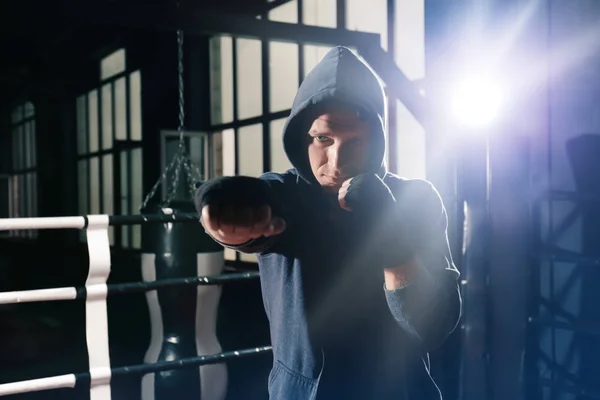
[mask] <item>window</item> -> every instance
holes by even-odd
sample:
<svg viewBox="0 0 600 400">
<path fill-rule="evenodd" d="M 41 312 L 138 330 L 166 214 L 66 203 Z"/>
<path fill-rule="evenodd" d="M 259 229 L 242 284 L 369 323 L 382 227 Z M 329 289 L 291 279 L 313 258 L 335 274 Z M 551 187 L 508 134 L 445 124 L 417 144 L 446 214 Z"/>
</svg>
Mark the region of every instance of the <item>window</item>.
<svg viewBox="0 0 600 400">
<path fill-rule="evenodd" d="M 37 166 L 36 143 L 35 112 L 34 104 L 27 102 L 14 108 L 11 114 L 11 160 L 8 177 L 9 207 L 9 217 L 15 218 L 37 217 L 37 175 L 36 170 Z M 25 231 L 10 231 L 9 236 L 26 237 L 32 238 L 37 237 L 37 230 Z"/>
<path fill-rule="evenodd" d="M 273 112 L 285 110 L 290 108 L 299 85 L 299 45 L 295 43 L 271 41 L 268 43 L 269 49 L 269 111 Z M 268 16 L 269 20 L 288 23 L 298 23 L 297 1 L 295 0 L 286 3 L 270 11 Z"/>
<path fill-rule="evenodd" d="M 346 0 L 346 29 L 379 34 L 381 38 L 381 47 L 386 51 L 388 42 L 387 35 L 387 0 L 371 0 L 367 2 L 363 0 Z"/>
<path fill-rule="evenodd" d="M 77 159 L 79 206 L 79 214 L 135 214 L 143 199 L 142 176 L 142 132 L 141 109 L 141 75 L 139 70 L 131 71 L 127 69 L 125 49 L 121 49 L 100 60 L 99 85 L 76 98 L 78 155 Z M 139 249 L 141 245 L 141 226 L 122 226 L 116 231 L 111 226 L 110 231 L 111 244 L 118 247 Z"/>
<path fill-rule="evenodd" d="M 424 0 L 395 0 L 395 9 L 396 13 L 394 30 L 395 62 L 410 80 L 422 80 L 425 76 L 425 31 Z M 408 178 L 426 178 L 426 142 L 425 129 L 402 103 L 396 102 L 396 165 L 391 167 L 398 173 Z"/>
</svg>

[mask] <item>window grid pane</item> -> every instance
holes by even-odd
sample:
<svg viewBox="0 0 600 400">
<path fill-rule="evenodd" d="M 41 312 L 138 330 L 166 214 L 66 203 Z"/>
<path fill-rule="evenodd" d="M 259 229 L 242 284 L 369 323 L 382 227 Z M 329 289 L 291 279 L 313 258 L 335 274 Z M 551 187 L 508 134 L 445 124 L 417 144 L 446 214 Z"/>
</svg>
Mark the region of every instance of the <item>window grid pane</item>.
<svg viewBox="0 0 600 400">
<path fill-rule="evenodd" d="M 78 171 L 78 192 L 79 200 L 78 198 L 79 214 L 81 215 L 85 215 L 89 213 L 89 207 L 88 200 L 89 202 L 88 190 L 89 172 L 88 167 L 89 161 L 85 159 L 78 161 L 77 173 Z"/>
<path fill-rule="evenodd" d="M 384 50 L 387 50 L 387 0 L 372 0 L 368 2 L 361 0 L 346 0 L 346 21 L 347 29 L 352 30 L 379 34 L 381 39 L 381 45 Z"/>
<path fill-rule="evenodd" d="M 114 90 L 115 112 L 115 118 L 116 140 L 127 140 L 127 118 L 126 85 L 125 78 L 119 78 L 115 83 Z"/>
<path fill-rule="evenodd" d="M 23 135 L 24 149 L 24 159 L 23 168 L 26 169 L 31 167 L 32 159 L 31 161 L 32 150 L 31 152 L 30 126 L 28 122 L 23 124 L 23 132 L 22 130 Z"/>
<path fill-rule="evenodd" d="M 12 163 L 12 169 L 18 169 L 18 157 L 19 152 L 18 139 L 18 128 L 14 128 L 12 132 Z"/>
<path fill-rule="evenodd" d="M 31 143 L 32 161 L 31 165 L 32 169 L 37 167 L 37 155 L 36 134 L 36 129 L 35 120 L 32 120 L 28 123 L 30 123 Z"/>
<path fill-rule="evenodd" d="M 235 155 L 236 151 L 235 149 L 236 145 L 235 140 L 236 135 L 234 129 L 229 129 L 222 132 L 222 172 L 223 176 L 228 176 L 235 175 L 235 162 L 236 164 Z"/>
<path fill-rule="evenodd" d="M 290 109 L 291 107 L 299 85 L 298 80 L 299 72 L 298 45 L 294 43 L 273 42 L 269 42 L 269 66 L 270 70 L 269 77 L 270 111 L 275 112 Z"/>
<path fill-rule="evenodd" d="M 210 65 L 211 99 L 211 120 L 212 124 L 228 123 L 233 121 L 234 116 L 233 95 L 233 77 L 234 73 L 233 58 L 233 39 L 230 37 L 213 37 L 210 43 L 210 56 L 211 60 Z"/>
<path fill-rule="evenodd" d="M 88 95 L 88 132 L 89 148 L 89 152 L 97 152 L 99 149 L 99 139 L 98 130 L 99 126 L 98 111 L 98 107 L 97 90 L 92 90 Z"/>
<path fill-rule="evenodd" d="M 102 101 L 102 144 L 102 148 L 106 150 L 112 148 L 113 136 L 113 115 L 112 84 L 110 83 L 103 86 L 101 91 Z"/>
<path fill-rule="evenodd" d="M 27 152 L 25 140 L 26 138 L 25 131 L 25 127 L 24 125 L 20 125 L 18 129 L 19 152 L 19 170 L 25 169 L 26 167 L 26 156 Z"/>
<path fill-rule="evenodd" d="M 121 49 L 106 57 L 101 61 L 100 66 L 101 73 L 100 74 L 100 79 L 105 80 L 113 76 L 125 71 L 126 66 L 125 49 Z"/>
<path fill-rule="evenodd" d="M 129 171 L 128 164 L 128 152 L 123 150 L 120 154 L 120 177 L 121 213 L 125 215 L 131 214 L 130 205 L 129 181 L 128 172 Z M 121 226 L 122 237 L 121 238 L 123 247 L 126 248 L 130 247 L 130 242 L 129 238 L 130 226 Z"/>
<path fill-rule="evenodd" d="M 140 71 L 135 71 L 130 76 L 129 82 L 130 118 L 130 132 L 131 140 L 135 140 L 137 141 L 142 140 L 142 116 L 141 112 L 142 108 L 141 99 L 141 75 Z"/>
<path fill-rule="evenodd" d="M 102 207 L 102 213 L 111 215 L 114 214 L 113 199 L 114 198 L 113 193 L 114 186 L 113 183 L 113 154 L 109 154 L 102 157 L 102 194 L 103 198 Z"/>
<path fill-rule="evenodd" d="M 100 205 L 100 193 L 99 170 L 99 157 L 93 157 L 89 159 L 89 170 L 90 192 L 90 210 L 89 210 L 91 214 L 101 214 Z"/>
<path fill-rule="evenodd" d="M 285 118 L 276 120 L 270 122 L 270 149 L 271 167 L 271 171 L 282 173 L 293 167 L 289 161 L 285 153 L 282 140 L 283 136 L 283 130 L 286 120 Z"/>
<path fill-rule="evenodd" d="M 401 102 L 397 101 L 397 107 L 396 117 L 397 125 L 400 129 L 397 130 L 397 139 L 396 150 L 397 158 L 396 173 L 407 178 L 426 179 L 426 150 L 425 131 L 422 125 L 415 119 L 413 115 Z"/>
<path fill-rule="evenodd" d="M 268 15 L 269 20 L 274 21 L 288 23 L 298 23 L 297 0 L 291 0 L 282 5 L 275 8 L 270 11 Z"/>
<path fill-rule="evenodd" d="M 263 131 L 261 123 L 249 126 L 238 128 L 237 148 L 238 154 L 238 174 L 242 175 L 258 177 L 263 174 Z"/>
<path fill-rule="evenodd" d="M 84 154 L 88 152 L 88 141 L 87 118 L 87 111 L 86 96 L 79 96 L 76 103 L 77 123 L 78 154 Z"/>
<path fill-rule="evenodd" d="M 30 118 L 34 116 L 34 114 L 35 110 L 33 105 L 31 102 L 27 102 L 24 106 L 24 112 L 23 117 L 26 118 Z"/>
<path fill-rule="evenodd" d="M 132 191 L 130 209 L 137 214 L 139 206 L 140 207 L 143 201 L 143 171 L 142 148 L 131 150 L 131 177 L 132 181 L 130 187 Z M 141 249 L 141 225 L 136 225 L 132 227 L 132 247 L 136 249 Z"/>
<path fill-rule="evenodd" d="M 237 119 L 242 119 L 254 117 L 262 114 L 262 64 L 261 51 L 262 45 L 260 40 L 252 39 L 236 39 L 237 65 L 236 64 L 237 86 L 237 101 L 238 105 L 237 114 Z"/>
<path fill-rule="evenodd" d="M 302 2 L 303 24 L 324 27 L 335 28 L 337 24 L 337 13 L 336 0 L 303 0 Z"/>
</svg>

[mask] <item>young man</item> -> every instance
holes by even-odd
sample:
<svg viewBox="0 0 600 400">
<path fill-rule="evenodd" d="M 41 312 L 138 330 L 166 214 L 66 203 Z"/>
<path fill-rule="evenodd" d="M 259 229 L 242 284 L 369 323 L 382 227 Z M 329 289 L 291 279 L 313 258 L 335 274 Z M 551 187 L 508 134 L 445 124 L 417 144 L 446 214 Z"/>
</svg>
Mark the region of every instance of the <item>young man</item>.
<svg viewBox="0 0 600 400">
<path fill-rule="evenodd" d="M 386 171 L 384 160 L 385 149 L 386 101 L 382 86 L 371 70 L 347 48 L 336 47 L 311 71 L 300 87 L 285 127 L 283 139 L 285 151 L 294 168 L 284 173 L 266 173 L 261 178 L 225 177 L 208 182 L 199 188 L 195 200 L 205 230 L 221 245 L 258 256 L 264 306 L 269 319 L 274 361 L 268 384 L 271 399 L 291 400 L 334 399 L 387 399 L 424 400 L 441 399 L 439 391 L 429 374 L 428 352 L 440 346 L 456 326 L 460 316 L 461 302 L 457 280 L 459 274 L 452 261 L 446 235 L 447 215 L 437 191 L 427 181 L 403 179 Z"/>
</svg>

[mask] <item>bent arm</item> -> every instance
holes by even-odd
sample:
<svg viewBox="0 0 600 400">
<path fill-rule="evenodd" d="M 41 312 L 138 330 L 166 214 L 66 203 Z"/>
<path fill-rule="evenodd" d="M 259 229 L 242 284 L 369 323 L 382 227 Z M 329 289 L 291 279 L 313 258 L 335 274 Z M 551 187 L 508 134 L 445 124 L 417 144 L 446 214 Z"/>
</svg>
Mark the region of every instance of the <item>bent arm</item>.
<svg viewBox="0 0 600 400">
<path fill-rule="evenodd" d="M 460 318 L 462 303 L 458 281 L 459 273 L 452 261 L 447 235 L 447 214 L 437 191 L 428 182 L 420 181 L 418 191 L 419 220 L 414 222 L 421 225 L 415 229 L 417 235 L 422 235 L 413 258 L 399 266 L 384 269 L 386 281 L 384 290 L 390 311 L 401 327 L 421 344 L 424 351 L 430 351 L 440 347 L 456 327 Z"/>
</svg>

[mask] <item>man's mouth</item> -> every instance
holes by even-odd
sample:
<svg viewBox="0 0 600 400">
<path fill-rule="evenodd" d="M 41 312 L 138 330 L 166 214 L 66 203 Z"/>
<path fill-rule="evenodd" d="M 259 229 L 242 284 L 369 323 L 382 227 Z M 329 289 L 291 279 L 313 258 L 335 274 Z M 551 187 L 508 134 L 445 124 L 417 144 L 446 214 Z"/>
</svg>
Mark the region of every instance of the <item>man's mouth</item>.
<svg viewBox="0 0 600 400">
<path fill-rule="evenodd" d="M 326 176 L 326 180 L 332 184 L 335 185 L 341 184 L 347 180 L 348 178 L 344 176 L 340 177 L 336 177 Z"/>
</svg>

